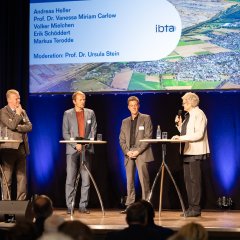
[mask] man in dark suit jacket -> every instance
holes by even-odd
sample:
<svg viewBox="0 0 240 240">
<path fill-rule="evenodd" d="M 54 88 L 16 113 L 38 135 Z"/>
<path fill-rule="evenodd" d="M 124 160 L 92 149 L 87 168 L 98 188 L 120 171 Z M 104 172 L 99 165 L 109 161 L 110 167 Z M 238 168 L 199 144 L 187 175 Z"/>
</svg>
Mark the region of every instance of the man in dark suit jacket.
<svg viewBox="0 0 240 240">
<path fill-rule="evenodd" d="M 121 147 L 125 157 L 125 164 L 127 180 L 127 197 L 125 205 L 128 206 L 135 202 L 135 192 L 134 181 L 136 166 L 137 168 L 139 177 L 142 189 L 142 199 L 148 199 L 150 192 L 150 188 L 149 175 L 147 167 L 147 163 L 148 163 L 154 160 L 151 145 L 147 143 L 140 142 L 139 140 L 144 139 L 152 139 L 152 124 L 150 116 L 139 112 L 139 108 L 140 106 L 138 97 L 132 96 L 128 98 L 128 108 L 131 114 L 131 116 L 123 120 L 122 124 L 119 138 Z M 125 210 L 120 213 L 126 213 L 126 210 Z"/>
<path fill-rule="evenodd" d="M 20 102 L 20 96 L 18 91 L 12 89 L 7 91 L 6 96 L 8 105 L 1 109 L 0 116 L 0 124 L 2 131 L 2 137 L 9 140 L 18 140 L 22 142 L 13 143 L 7 142 L 0 144 L 1 152 L 1 163 L 4 175 L 3 178 L 3 200 L 11 200 L 11 189 L 13 169 L 16 171 L 17 187 L 17 200 L 25 200 L 27 193 L 26 163 L 26 157 L 29 153 L 29 149 L 27 133 L 32 130 L 32 125 L 27 115 L 25 110 L 22 109 Z"/>
<path fill-rule="evenodd" d="M 83 92 L 78 91 L 73 94 L 72 98 L 74 106 L 75 107 L 64 112 L 63 123 L 62 127 L 63 137 L 66 140 L 70 140 L 70 138 L 76 139 L 76 137 L 81 137 L 85 139 L 95 138 L 93 137 L 96 135 L 97 125 L 95 114 L 93 110 L 85 108 L 86 97 Z M 67 144 L 66 148 L 67 160 L 67 165 L 66 192 L 66 204 L 68 209 L 66 213 L 70 214 L 72 208 L 71 203 L 75 200 L 73 194 L 74 190 L 74 186 L 79 169 L 79 165 L 81 156 L 82 149 L 82 145 L 74 143 L 75 144 Z M 80 165 L 80 172 L 82 180 L 81 191 L 81 197 L 79 205 L 79 211 L 83 213 L 90 213 L 87 209 L 89 194 L 90 183 L 90 179 L 89 175 L 87 171 L 83 165 Z M 91 156 L 94 152 L 93 145 L 86 146 L 85 159 L 85 164 L 89 170 L 90 168 L 90 164 Z"/>
</svg>

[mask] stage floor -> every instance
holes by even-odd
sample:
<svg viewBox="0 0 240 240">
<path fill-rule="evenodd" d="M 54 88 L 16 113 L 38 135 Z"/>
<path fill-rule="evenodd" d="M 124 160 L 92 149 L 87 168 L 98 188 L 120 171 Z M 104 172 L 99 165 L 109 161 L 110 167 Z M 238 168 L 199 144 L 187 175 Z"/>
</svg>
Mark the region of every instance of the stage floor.
<svg viewBox="0 0 240 240">
<path fill-rule="evenodd" d="M 182 226 L 190 222 L 196 222 L 202 224 L 206 228 L 209 233 L 210 239 L 240 239 L 240 211 L 203 211 L 201 217 L 196 217 L 188 218 L 180 217 L 181 211 L 169 211 L 163 210 L 160 217 L 158 211 L 155 212 L 155 223 L 162 226 L 172 228 L 175 232 Z M 60 215 L 67 220 L 73 219 L 82 221 L 93 229 L 95 233 L 101 234 L 113 230 L 119 230 L 127 227 L 125 219 L 126 215 L 120 214 L 120 210 L 106 210 L 104 217 L 101 210 L 90 209 L 91 213 L 89 214 L 81 214 L 76 210 L 72 218 L 66 214 L 66 210 L 55 210 L 54 214 Z"/>
<path fill-rule="evenodd" d="M 179 228 L 184 225 L 191 222 L 195 222 L 199 223 L 205 227 L 209 234 L 209 240 L 235 240 L 240 239 L 240 211 L 203 211 L 201 217 L 197 217 L 189 218 L 180 217 L 181 211 L 167 211 L 165 210 L 161 212 L 161 216 L 160 217 L 158 211 L 155 211 L 155 223 L 162 226 L 170 228 L 175 231 L 178 231 Z M 125 219 L 126 215 L 120 214 L 120 210 L 106 210 L 104 217 L 101 209 L 90 209 L 91 213 L 89 214 L 84 214 L 80 213 L 76 210 L 72 217 L 66 213 L 66 209 L 55 209 L 54 214 L 62 216 L 66 220 L 79 220 L 88 225 L 93 230 L 94 234 L 94 240 L 104 240 L 107 232 L 112 231 L 120 230 L 128 226 L 127 225 Z M 0 222 L 0 229 L 8 229 L 14 224 L 8 223 Z"/>
</svg>

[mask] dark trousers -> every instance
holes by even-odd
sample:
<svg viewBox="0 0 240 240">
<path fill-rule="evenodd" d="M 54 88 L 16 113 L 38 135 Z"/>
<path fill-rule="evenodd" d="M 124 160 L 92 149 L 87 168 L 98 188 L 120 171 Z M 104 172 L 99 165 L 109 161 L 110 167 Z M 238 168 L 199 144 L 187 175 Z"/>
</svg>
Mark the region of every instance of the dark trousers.
<svg viewBox="0 0 240 240">
<path fill-rule="evenodd" d="M 184 179 L 187 193 L 189 208 L 189 210 L 193 210 L 197 212 L 200 212 L 201 210 L 200 206 L 201 196 L 201 160 L 195 160 L 197 161 L 189 162 L 184 162 Z"/>
<path fill-rule="evenodd" d="M 1 149 L 1 164 L 3 171 L 4 175 L 2 179 L 3 181 L 2 188 L 3 186 L 2 192 L 3 190 L 3 200 L 11 200 L 11 196 L 10 196 L 8 194 L 6 184 L 7 183 L 8 188 L 11 195 L 12 178 L 13 172 L 16 172 L 17 188 L 17 200 L 25 200 L 26 198 L 27 192 L 27 188 L 26 167 L 26 156 L 24 146 L 25 145 L 21 144 L 20 145 L 18 149 Z"/>
</svg>

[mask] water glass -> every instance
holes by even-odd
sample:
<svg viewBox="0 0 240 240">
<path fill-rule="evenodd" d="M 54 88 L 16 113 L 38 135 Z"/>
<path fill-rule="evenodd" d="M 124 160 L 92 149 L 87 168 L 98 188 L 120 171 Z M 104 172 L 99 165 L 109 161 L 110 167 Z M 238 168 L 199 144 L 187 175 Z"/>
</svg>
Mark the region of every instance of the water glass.
<svg viewBox="0 0 240 240">
<path fill-rule="evenodd" d="M 162 132 L 162 139 L 168 139 L 168 133 L 166 132 Z"/>
<path fill-rule="evenodd" d="M 102 134 L 97 134 L 97 141 L 102 141 Z"/>
<path fill-rule="evenodd" d="M 90 141 L 93 141 L 94 139 L 94 133 L 93 128 L 90 133 Z"/>
<path fill-rule="evenodd" d="M 9 139 L 8 136 L 8 132 L 7 127 L 5 127 L 5 131 L 4 140 L 8 140 Z"/>
</svg>

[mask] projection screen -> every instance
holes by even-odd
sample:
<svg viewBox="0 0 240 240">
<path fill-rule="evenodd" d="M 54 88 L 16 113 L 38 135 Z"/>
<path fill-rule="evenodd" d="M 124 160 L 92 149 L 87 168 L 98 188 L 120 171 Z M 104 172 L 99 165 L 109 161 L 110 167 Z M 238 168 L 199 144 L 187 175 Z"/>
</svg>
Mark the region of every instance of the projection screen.
<svg viewBox="0 0 240 240">
<path fill-rule="evenodd" d="M 86 92 L 151 91 L 234 89 L 240 89 L 240 1 L 212 0 L 130 0 L 120 0 L 52 1 L 43 1 L 31 0 L 30 5 L 30 64 L 29 68 L 30 74 L 30 93 L 43 93 L 48 92 L 53 93 L 72 92 L 79 90 Z"/>
</svg>

